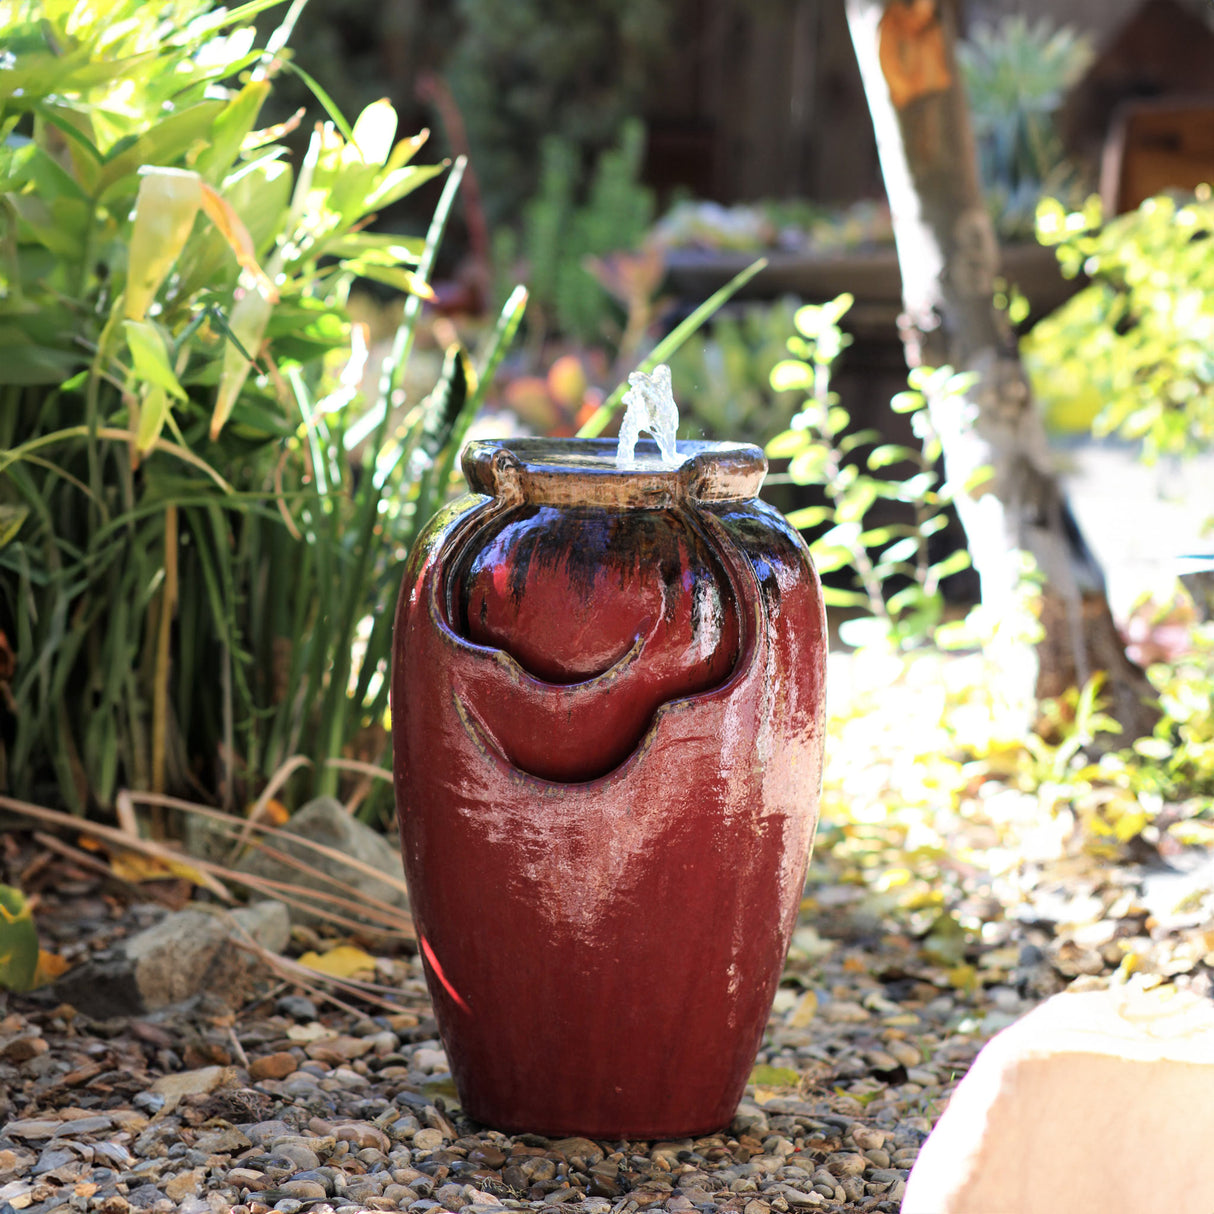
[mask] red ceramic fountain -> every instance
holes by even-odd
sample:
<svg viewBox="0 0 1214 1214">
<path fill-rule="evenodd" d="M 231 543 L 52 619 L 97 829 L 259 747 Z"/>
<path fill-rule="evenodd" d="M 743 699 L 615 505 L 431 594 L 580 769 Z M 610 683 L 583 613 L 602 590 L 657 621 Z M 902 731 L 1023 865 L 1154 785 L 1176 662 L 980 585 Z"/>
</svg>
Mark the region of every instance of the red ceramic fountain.
<svg viewBox="0 0 1214 1214">
<path fill-rule="evenodd" d="M 427 980 L 462 1105 L 470 1117 L 505 1130 L 619 1139 L 677 1138 L 715 1130 L 730 1122 L 759 1046 L 796 917 L 817 816 L 822 751 L 825 638 L 821 592 L 804 543 L 778 512 L 755 499 L 767 467 L 761 450 L 737 443 L 676 443 L 661 367 L 653 379 L 637 375 L 620 451 L 604 440 L 523 439 L 469 444 L 462 463 L 472 493 L 434 518 L 412 555 L 397 610 L 392 695 L 395 785 L 404 861 Z M 635 447 L 638 426 L 653 430 L 660 443 Z"/>
</svg>

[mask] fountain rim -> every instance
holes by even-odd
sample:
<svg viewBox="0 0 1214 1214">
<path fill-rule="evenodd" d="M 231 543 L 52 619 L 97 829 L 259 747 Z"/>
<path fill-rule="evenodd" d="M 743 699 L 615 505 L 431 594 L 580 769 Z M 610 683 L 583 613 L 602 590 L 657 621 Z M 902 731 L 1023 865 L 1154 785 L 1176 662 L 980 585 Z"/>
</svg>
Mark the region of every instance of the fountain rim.
<svg viewBox="0 0 1214 1214">
<path fill-rule="evenodd" d="M 606 508 L 661 508 L 685 500 L 700 502 L 744 501 L 756 498 L 767 470 L 767 458 L 759 447 L 747 443 L 680 440 L 675 447 L 681 461 L 673 466 L 662 463 L 656 442 L 643 440 L 637 444 L 636 459 L 628 465 L 617 464 L 615 439 L 519 437 L 470 441 L 463 453 L 462 465 L 470 490 L 506 502 Z"/>
</svg>

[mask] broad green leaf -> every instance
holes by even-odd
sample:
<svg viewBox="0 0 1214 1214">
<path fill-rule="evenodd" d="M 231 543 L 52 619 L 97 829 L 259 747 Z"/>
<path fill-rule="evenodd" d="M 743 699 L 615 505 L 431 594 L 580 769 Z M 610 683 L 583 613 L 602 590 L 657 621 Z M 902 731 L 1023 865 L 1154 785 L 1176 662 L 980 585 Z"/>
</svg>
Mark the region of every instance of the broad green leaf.
<svg viewBox="0 0 1214 1214">
<path fill-rule="evenodd" d="M 169 271 L 185 246 L 202 202 L 202 179 L 192 171 L 168 168 L 150 168 L 142 176 L 137 197 L 129 246 L 127 283 L 124 302 L 126 316 L 133 321 L 142 321 Z"/>
<path fill-rule="evenodd" d="M 816 543 L 811 546 L 811 555 L 815 566 L 820 574 L 826 574 L 844 568 L 850 567 L 854 558 L 850 549 L 840 545 Z"/>
<path fill-rule="evenodd" d="M 323 245 L 323 254 L 345 259 L 355 258 L 366 264 L 396 265 L 405 262 L 415 263 L 420 260 L 425 243 L 419 238 L 383 233 L 358 232 L 354 233 L 342 233 L 331 238 Z"/>
<path fill-rule="evenodd" d="M 772 370 L 770 376 L 770 385 L 774 391 L 802 390 L 808 392 L 812 390 L 814 380 L 812 368 L 802 361 L 789 359 L 778 362 Z"/>
<path fill-rule="evenodd" d="M 897 393 L 890 399 L 890 407 L 893 412 L 901 414 L 910 413 L 922 408 L 926 402 L 922 393 L 917 391 L 905 390 Z"/>
<path fill-rule="evenodd" d="M 857 608 L 871 609 L 872 605 L 867 595 L 861 592 L 844 590 L 829 586 L 823 586 L 822 591 L 824 604 L 828 607 L 845 608 Z"/>
<path fill-rule="evenodd" d="M 210 425 L 210 439 L 215 442 L 224 426 L 253 365 L 249 359 L 256 356 L 261 347 L 268 321 L 273 310 L 273 301 L 264 294 L 259 285 L 249 285 L 233 309 L 228 323 L 232 337 L 225 345 L 220 379 Z"/>
<path fill-rule="evenodd" d="M 343 262 L 344 267 L 361 276 L 394 288 L 404 293 L 417 295 L 426 300 L 435 300 L 434 292 L 430 285 L 416 273 L 397 266 L 387 266 L 357 261 Z"/>
<path fill-rule="evenodd" d="M 360 213 L 364 214 L 387 207 L 405 196 L 445 170 L 446 166 L 441 164 L 429 166 L 409 166 L 387 173 L 362 203 Z"/>
<path fill-rule="evenodd" d="M 871 470 L 878 470 L 902 462 L 917 462 L 919 452 L 899 444 L 885 444 L 874 449 L 868 456 L 868 465 Z"/>
<path fill-rule="evenodd" d="M 167 349 L 159 329 L 153 323 L 127 319 L 123 324 L 127 345 L 133 360 L 133 368 L 136 378 L 146 384 L 159 388 L 183 402 L 188 398 L 170 363 Z"/>
<path fill-rule="evenodd" d="M 972 563 L 969 552 L 962 548 L 932 566 L 932 571 L 937 579 L 941 580 L 970 567 Z"/>
<path fill-rule="evenodd" d="M 34 983 L 39 957 L 38 937 L 29 906 L 23 894 L 12 886 L 0 885 L 0 988 L 18 992 L 28 991 Z"/>
<path fill-rule="evenodd" d="M 139 171 L 142 167 L 171 164 L 182 157 L 187 150 L 210 136 L 216 118 L 225 108 L 225 102 L 217 100 L 203 102 L 168 116 L 140 136 L 128 147 L 106 159 L 95 187 L 96 196 L 101 196 L 122 179 Z"/>
<path fill-rule="evenodd" d="M 796 528 L 802 530 L 817 526 L 830 520 L 832 516 L 832 511 L 830 507 L 822 506 L 812 506 L 798 509 L 791 512 L 786 516 L 789 523 Z"/>
<path fill-rule="evenodd" d="M 396 111 L 388 99 L 382 99 L 367 106 L 354 123 L 351 141 L 366 164 L 378 167 L 386 165 L 393 149 L 398 122 Z"/>
<path fill-rule="evenodd" d="M 213 123 L 206 150 L 200 155 L 195 165 L 196 170 L 214 185 L 218 186 L 237 160 L 244 140 L 253 128 L 271 88 L 270 80 L 262 78 L 249 81 Z"/>
<path fill-rule="evenodd" d="M 144 395 L 139 408 L 139 422 L 136 432 L 136 447 L 141 455 L 146 455 L 152 448 L 160 437 L 171 408 L 168 392 L 161 386 L 152 384 Z"/>
<path fill-rule="evenodd" d="M 815 445 L 798 453 L 791 462 L 787 473 L 794 483 L 803 484 L 818 483 L 823 479 L 829 456 L 825 448 Z"/>
<path fill-rule="evenodd" d="M 801 452 L 810 439 L 804 430 L 790 429 L 776 436 L 766 444 L 766 454 L 772 458 L 791 458 Z"/>
</svg>

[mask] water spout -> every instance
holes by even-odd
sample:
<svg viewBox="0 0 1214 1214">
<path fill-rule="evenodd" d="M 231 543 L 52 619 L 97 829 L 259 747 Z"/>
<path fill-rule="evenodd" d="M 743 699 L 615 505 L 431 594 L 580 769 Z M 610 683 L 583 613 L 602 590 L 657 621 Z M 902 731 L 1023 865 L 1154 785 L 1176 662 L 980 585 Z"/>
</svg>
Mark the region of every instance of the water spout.
<svg viewBox="0 0 1214 1214">
<path fill-rule="evenodd" d="M 642 430 L 651 433 L 659 446 L 661 466 L 677 467 L 680 461 L 676 451 L 676 435 L 679 419 L 678 409 L 673 398 L 670 368 L 666 364 L 661 364 L 654 368 L 652 376 L 638 370 L 628 375 L 629 389 L 622 398 L 626 411 L 621 425 L 616 459 L 619 466 L 626 466 L 635 463 L 635 446 Z"/>
</svg>

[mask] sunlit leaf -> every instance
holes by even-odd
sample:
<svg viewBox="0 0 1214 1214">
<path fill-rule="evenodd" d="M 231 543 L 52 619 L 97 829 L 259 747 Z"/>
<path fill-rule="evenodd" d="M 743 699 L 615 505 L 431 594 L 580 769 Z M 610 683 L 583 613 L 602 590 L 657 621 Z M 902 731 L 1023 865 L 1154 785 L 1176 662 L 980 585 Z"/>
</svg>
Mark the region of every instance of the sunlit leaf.
<svg viewBox="0 0 1214 1214">
<path fill-rule="evenodd" d="M 799 1085 L 801 1080 L 800 1072 L 788 1067 L 779 1067 L 763 1064 L 755 1066 L 751 1071 L 748 1082 L 757 1086 L 776 1087 L 795 1087 Z"/>
<path fill-rule="evenodd" d="M 0 988 L 21 992 L 28 991 L 34 983 L 39 954 L 38 938 L 28 903 L 20 891 L 10 886 L 0 884 Z"/>
<path fill-rule="evenodd" d="M 340 945 L 322 954 L 311 950 L 300 956 L 299 963 L 308 968 L 335 978 L 348 979 L 360 976 L 373 976 L 377 959 L 362 950 L 352 946 Z"/>
<path fill-rule="evenodd" d="M 127 319 L 123 324 L 127 345 L 132 357 L 134 374 L 138 380 L 161 389 L 183 402 L 187 397 L 170 363 L 167 349 L 161 331 L 151 322 Z M 156 435 L 160 432 L 157 426 Z"/>
</svg>

